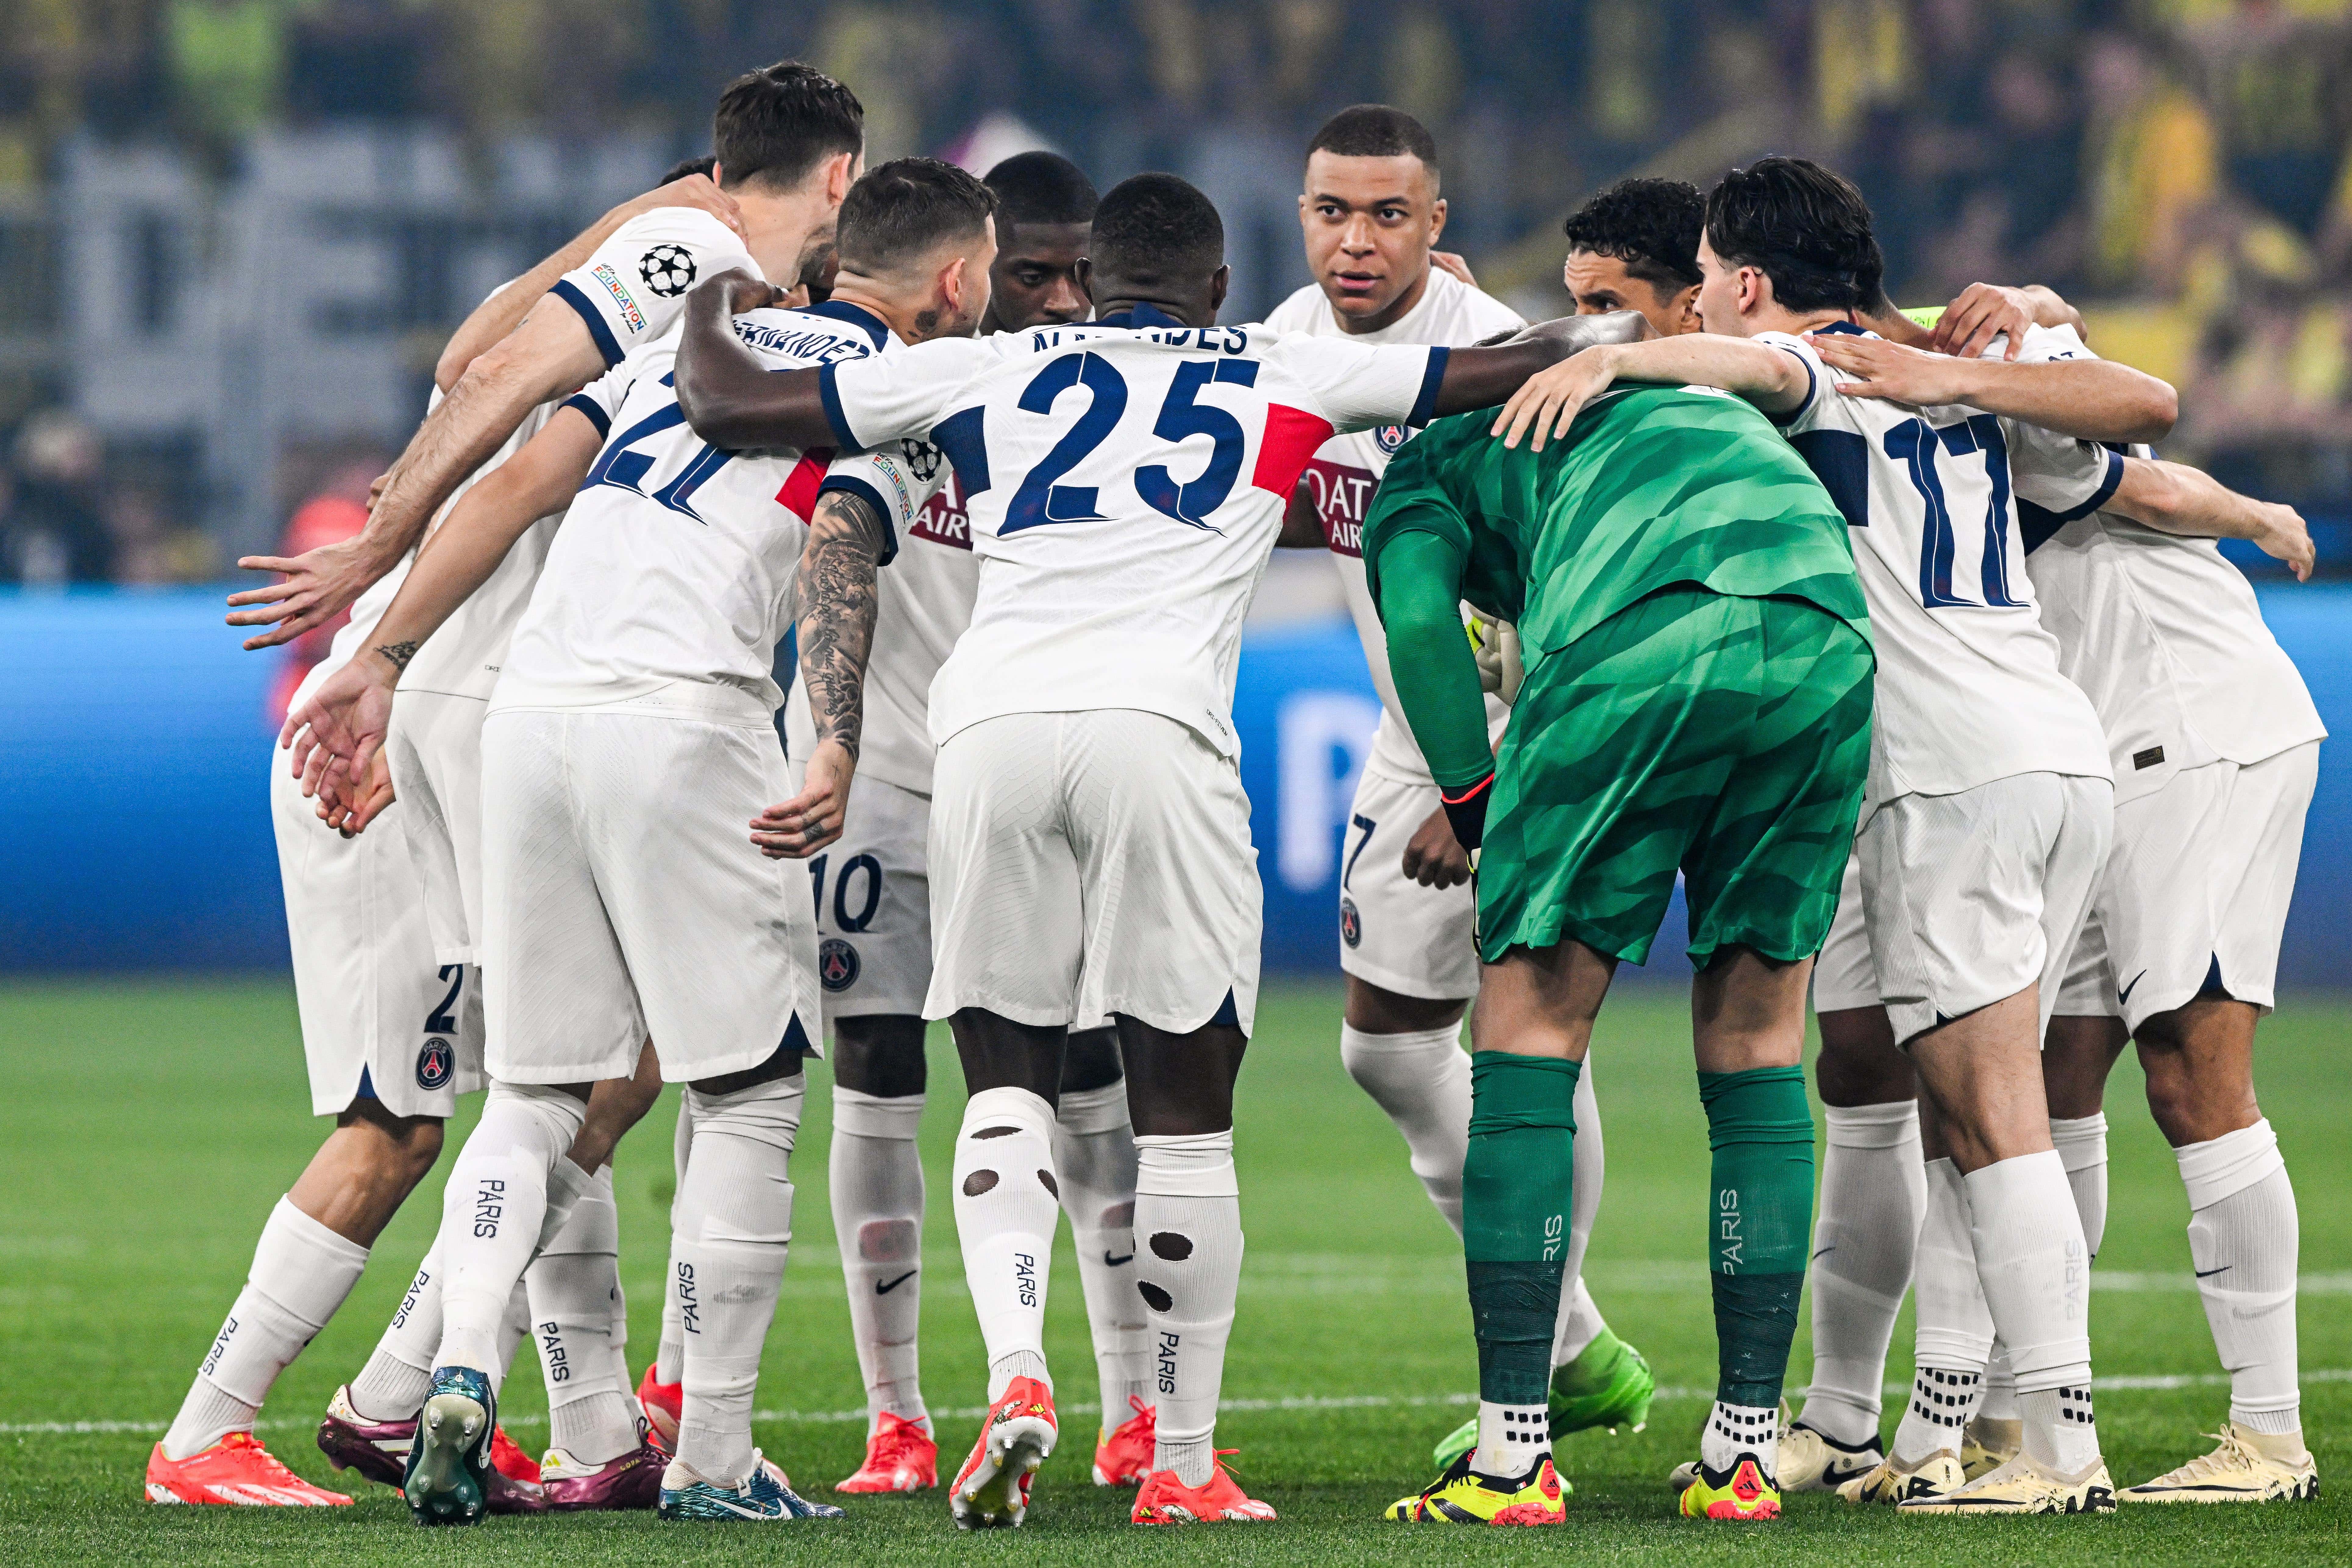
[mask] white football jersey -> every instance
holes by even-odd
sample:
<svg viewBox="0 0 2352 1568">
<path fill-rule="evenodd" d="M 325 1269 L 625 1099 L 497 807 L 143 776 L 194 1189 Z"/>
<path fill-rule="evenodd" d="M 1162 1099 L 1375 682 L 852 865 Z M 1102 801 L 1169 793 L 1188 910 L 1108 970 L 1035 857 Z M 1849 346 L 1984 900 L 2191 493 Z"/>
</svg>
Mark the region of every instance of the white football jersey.
<svg viewBox="0 0 2352 1568">
<path fill-rule="evenodd" d="M 2113 512 L 2097 511 L 2065 521 L 2025 502 L 2019 517 L 2027 565 L 2046 626 L 2058 640 L 2062 670 L 2087 693 L 2105 730 L 2119 804 L 2156 792 L 2179 770 L 2222 759 L 2248 766 L 2297 745 L 2325 738 L 2326 730 L 2295 666 L 2268 630 L 2250 583 L 2212 541 L 2185 538 L 2146 528 Z M 2070 328 L 2029 334 L 2019 357 L 2026 362 L 2095 357 Z"/>
<path fill-rule="evenodd" d="M 793 620 L 795 571 L 813 505 L 831 454 L 782 448 L 734 452 L 705 443 L 687 424 L 673 386 L 677 332 L 631 352 L 615 370 L 565 402 L 606 432 L 606 441 L 558 531 L 536 589 L 517 627 L 490 708 L 572 710 L 628 703 L 633 710 L 744 724 L 769 724 L 782 697 L 771 675 L 775 647 Z M 892 340 L 880 321 L 856 307 L 835 303 L 793 310 L 761 310 L 736 318 L 735 331 L 770 370 L 795 370 L 877 356 Z"/>
<path fill-rule="evenodd" d="M 737 235 L 710 215 L 696 208 L 669 207 L 645 212 L 615 230 L 582 267 L 565 275 L 533 310 L 568 307 L 580 314 L 609 368 L 617 364 L 628 351 L 667 334 L 683 310 L 685 291 L 696 279 L 735 267 L 758 269 Z M 517 540 L 491 574 L 419 650 L 401 679 L 402 689 L 488 699 L 498 679 L 513 629 L 529 601 L 562 516 L 561 510 L 539 521 Z M 549 421 L 562 398 L 532 409 L 506 443 L 460 485 L 432 522 L 435 529 L 472 485 L 515 453 Z"/>
<path fill-rule="evenodd" d="M 1389 666 L 1384 627 L 1367 584 L 1360 551 L 1360 530 L 1390 459 L 1412 433 L 1410 426 L 1391 426 L 1333 437 L 1307 465 L 1305 477 L 1383 710 L 1368 766 L 1409 782 L 1433 785 L 1426 763 L 1398 703 Z M 1302 287 L 1268 315 L 1266 325 L 1277 331 L 1299 331 L 1367 344 L 1410 343 L 1466 347 L 1500 332 L 1522 330 L 1527 322 L 1504 304 L 1433 265 L 1422 298 L 1402 318 L 1373 333 L 1348 334 L 1318 285 Z M 1498 699 L 1488 697 L 1490 731 L 1498 731 L 1509 712 Z"/>
<path fill-rule="evenodd" d="M 2063 521 L 2093 512 L 2121 481 L 2122 458 L 2102 447 L 1961 405 L 1918 407 L 1838 394 L 1842 380 L 1801 337 L 1769 331 L 1757 337 L 1798 357 L 1811 377 L 1807 398 L 1795 411 L 1774 416 L 1845 515 L 1867 604 L 1877 662 L 1871 766 L 1865 810 L 1906 794 L 1948 795 L 2030 771 L 2111 779 L 2104 734 L 2088 698 L 2060 671 L 2057 640 L 2042 626 L 2017 525 L 2017 503 L 2028 501 Z M 1822 331 L 1856 331 L 1842 322 Z"/>
<path fill-rule="evenodd" d="M 1189 328 L 1148 307 L 1097 321 L 919 345 L 892 355 L 826 367 L 822 392 L 837 437 L 852 451 L 918 436 L 946 452 L 965 489 L 980 574 L 972 621 L 933 681 L 929 710 L 932 740 L 940 744 L 971 724 L 1008 713 L 1128 708 L 1160 713 L 1196 730 L 1224 756 L 1238 754 L 1230 711 L 1244 616 L 1304 466 L 1337 432 L 1426 421 L 1444 372 L 1445 348 L 1365 345 L 1250 326 Z"/>
<path fill-rule="evenodd" d="M 930 795 L 935 753 L 928 720 L 929 691 L 938 672 L 971 620 L 980 575 L 963 494 L 943 453 L 925 441 L 908 438 L 873 452 L 837 458 L 821 489 L 849 489 L 872 504 L 894 535 L 897 552 L 890 569 L 877 574 L 876 625 L 864 689 L 864 721 L 857 772 L 919 795 Z M 793 757 L 804 760 L 814 747 L 814 732 L 803 683 L 795 681 L 786 705 L 787 742 Z"/>
</svg>

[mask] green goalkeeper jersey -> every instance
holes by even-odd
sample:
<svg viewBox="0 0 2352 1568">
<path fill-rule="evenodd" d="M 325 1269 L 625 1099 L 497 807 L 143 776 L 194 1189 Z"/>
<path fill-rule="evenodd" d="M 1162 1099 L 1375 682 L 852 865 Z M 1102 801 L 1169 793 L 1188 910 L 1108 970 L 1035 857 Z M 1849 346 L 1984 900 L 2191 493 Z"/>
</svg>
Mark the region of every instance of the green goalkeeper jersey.
<svg viewBox="0 0 2352 1568">
<path fill-rule="evenodd" d="M 1530 658 L 1564 647 L 1612 615 L 1661 588 L 1687 582 L 1726 595 L 1804 599 L 1867 635 L 1866 612 L 1843 516 L 1802 458 L 1760 413 L 1744 400 L 1707 388 L 1621 385 L 1597 397 L 1541 453 L 1491 437 L 1492 409 L 1440 419 L 1397 454 L 1385 474 L 1360 537 L 1368 584 L 1379 604 L 1382 552 L 1402 535 L 1422 531 L 1454 542 L 1465 559 L 1459 595 L 1478 609 L 1516 624 Z"/>
</svg>

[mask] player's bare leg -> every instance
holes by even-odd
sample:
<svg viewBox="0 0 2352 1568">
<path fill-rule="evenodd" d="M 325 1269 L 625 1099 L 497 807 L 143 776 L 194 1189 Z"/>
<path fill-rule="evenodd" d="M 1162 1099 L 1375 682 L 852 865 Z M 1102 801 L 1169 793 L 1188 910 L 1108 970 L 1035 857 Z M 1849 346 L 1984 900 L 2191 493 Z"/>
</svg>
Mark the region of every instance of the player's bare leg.
<svg viewBox="0 0 2352 1568">
<path fill-rule="evenodd" d="M 1155 1454 L 1130 1515 L 1137 1523 L 1271 1521 L 1274 1510 L 1245 1496 L 1215 1457 L 1213 1433 L 1226 1347 L 1234 1321 L 1244 1242 L 1233 1150 L 1233 1092 L 1248 1041 L 1237 1024 L 1215 1021 L 1179 1035 L 1122 1015 L 1117 1020 L 1139 1156 L 1135 1217 L 1138 1291 L 1144 1300 L 1159 1401 Z"/>
<path fill-rule="evenodd" d="M 1043 1343 L 1043 1320 L 1060 1194 L 1054 1165 L 1053 1131 L 1067 1038 L 1066 1026 L 1024 1026 L 981 1008 L 955 1012 L 950 1022 L 970 1094 L 955 1148 L 953 1203 L 966 1273 L 989 1362 L 987 1415 L 979 1439 L 950 1486 L 950 1512 L 961 1528 L 1017 1526 L 1025 1515 L 1032 1477 L 1054 1447 L 1059 1433 Z"/>
<path fill-rule="evenodd" d="M 268 1456 L 252 1437 L 254 1421 L 275 1379 L 334 1314 L 357 1281 L 374 1240 L 437 1159 L 444 1133 L 439 1118 L 397 1118 L 371 1098 L 352 1102 L 265 1226 L 247 1281 L 208 1351 L 174 1421 L 151 1458 L 146 1485 L 151 1501 L 318 1505 L 347 1504 L 350 1498 L 308 1485 Z"/>
<path fill-rule="evenodd" d="M 2216 1347 L 2231 1380 L 2231 1415 L 2214 1452 L 2117 1495 L 2127 1501 L 2268 1500 L 2315 1497 L 2319 1479 L 2300 1426 L 2295 1295 L 2299 1227 L 2293 1187 L 2270 1124 L 2261 1115 L 2251 1072 L 2258 1008 L 2210 992 L 2175 1010 L 2143 1020 L 2137 1037 L 2151 1110 L 2178 1159 L 2189 1195 L 2190 1255 Z"/>
<path fill-rule="evenodd" d="M 927 1093 L 926 1021 L 912 1015 L 874 1015 L 833 1020 L 834 1128 L 829 1157 L 831 1205 L 868 1411 L 867 1452 L 861 1467 L 834 1489 L 851 1493 L 915 1490 L 937 1485 L 937 1451 L 932 1424 L 920 1391 L 918 1342 L 925 1185 L 917 1139 Z"/>
<path fill-rule="evenodd" d="M 1832 1489 L 1882 1463 L 1882 1387 L 1894 1326 L 1911 1281 L 1927 1194 L 1914 1069 L 1896 1045 L 1884 1007 L 1835 1008 L 1818 1015 L 1821 1048 L 1815 1063 L 1815 1083 L 1826 1111 L 1828 1132 L 1811 1256 L 1813 1373 L 1801 1413 L 1782 1436 L 1780 1479 L 1788 1489 Z"/>
</svg>

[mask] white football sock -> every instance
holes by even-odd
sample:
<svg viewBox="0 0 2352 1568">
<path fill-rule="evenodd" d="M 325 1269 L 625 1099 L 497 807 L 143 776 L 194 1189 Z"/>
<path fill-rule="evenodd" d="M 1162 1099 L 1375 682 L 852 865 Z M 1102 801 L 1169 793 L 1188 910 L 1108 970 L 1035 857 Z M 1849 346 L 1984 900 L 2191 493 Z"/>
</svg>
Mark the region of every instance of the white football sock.
<svg viewBox="0 0 2352 1568">
<path fill-rule="evenodd" d="M 554 1087 L 492 1082 L 479 1121 L 456 1159 L 445 1191 L 443 1218 L 436 1247 L 444 1265 L 443 1337 L 436 1366 L 465 1366 L 499 1379 L 504 1322 L 517 1287 L 540 1244 L 551 1194 L 563 1193 L 570 1183 L 555 1171 L 559 1161 L 579 1174 L 565 1156 L 584 1119 L 585 1102 Z"/>
<path fill-rule="evenodd" d="M 2009 1362 L 2005 1347 L 1996 1339 L 1985 1365 L 1980 1399 L 1977 1411 L 1977 1418 L 1987 1421 L 2018 1421 L 2021 1417 L 2018 1405 L 2015 1373 Z"/>
<path fill-rule="evenodd" d="M 1592 1080 L 1592 1061 L 1589 1056 L 1575 1088 L 1572 1110 L 1576 1129 L 1572 1157 L 1569 1249 L 1562 1282 L 1561 1300 L 1550 1363 L 1556 1368 L 1570 1364 L 1608 1327 L 1580 1277 L 1601 1198 L 1605 1170 L 1604 1144 Z"/>
<path fill-rule="evenodd" d="M 426 1253 L 362 1372 L 349 1385 L 349 1399 L 357 1412 L 373 1421 L 386 1422 L 415 1416 L 429 1392 L 434 1359 L 441 1339 L 441 1267 L 437 1249 Z"/>
<path fill-rule="evenodd" d="M 955 1146 L 952 1203 L 966 1276 L 989 1361 L 988 1397 L 992 1405 L 1016 1376 L 1047 1381 L 1042 1335 L 1054 1236 L 1058 1222 L 1059 1191 L 1052 1148 L 1053 1110 L 1042 1097 L 1023 1089 L 996 1088 L 977 1092 L 968 1100 Z"/>
<path fill-rule="evenodd" d="M 789 1249 L 793 1196 L 788 1168 L 802 1115 L 804 1078 L 798 1074 L 722 1095 L 686 1089 L 696 1117 L 691 1157 L 677 1195 L 674 1245 L 684 1333 L 683 1396 L 677 1458 L 696 1473 L 723 1486 L 740 1486 L 751 1474 L 754 1453 L 751 1426 L 762 1348 L 773 1319 Z"/>
<path fill-rule="evenodd" d="M 924 1094 L 883 1098 L 835 1086 L 833 1091 L 833 1133 L 829 1154 L 830 1201 L 852 1321 L 853 1338 L 866 1394 L 869 1436 L 884 1412 L 930 1427 L 919 1387 L 918 1339 L 925 1184 L 917 1140 L 925 1102 Z"/>
<path fill-rule="evenodd" d="M 1768 1479 L 1777 1480 L 1778 1410 L 1774 1407 L 1747 1407 L 1717 1401 L 1712 1406 L 1701 1439 L 1701 1463 L 1718 1471 L 1728 1468 L 1741 1453 L 1753 1453 L 1762 1460 Z"/>
<path fill-rule="evenodd" d="M 1410 1033 L 1371 1034 L 1341 1026 L 1341 1059 L 1348 1073 L 1386 1112 L 1407 1143 L 1411 1167 L 1443 1217 L 1459 1237 L 1462 1230 L 1462 1170 L 1466 1154 L 1471 1108 L 1471 1063 L 1459 1042 L 1460 1024 Z"/>
<path fill-rule="evenodd" d="M 2221 1363 L 2231 1378 L 2231 1419 L 2256 1433 L 2276 1436 L 2300 1434 L 2296 1291 L 2299 1244 L 2298 1215 L 2293 1185 L 2267 1120 L 2221 1137 L 2175 1150 L 2191 1207 L 2189 1234 L 2197 1282 Z"/>
<path fill-rule="evenodd" d="M 2063 1162 L 2055 1150 L 1996 1162 L 1964 1177 L 1971 1231 L 1985 1300 L 2015 1375 L 2027 1453 L 2069 1475 L 2097 1458 L 2097 1438 L 2090 1406 L 2091 1364 L 2087 1323 L 2090 1256 Z"/>
<path fill-rule="evenodd" d="M 265 1225 L 249 1268 L 248 1279 L 200 1364 L 198 1373 L 163 1443 L 167 1458 L 181 1459 L 213 1445 L 231 1431 L 247 1431 L 276 1379 L 341 1307 L 364 1268 L 369 1250 L 335 1233 L 281 1196 Z"/>
<path fill-rule="evenodd" d="M 1958 1451 L 1961 1429 L 1976 1410 L 1994 1329 L 1981 1286 L 1970 1229 L 1969 1193 L 1951 1159 L 1944 1158 L 1925 1164 L 1927 1202 L 1916 1249 L 1916 1329 L 1914 1390 L 1895 1434 L 1890 1457 L 1911 1467 L 1940 1449 Z"/>
<path fill-rule="evenodd" d="M 2102 1111 L 2081 1119 L 2053 1119 L 2050 1124 L 2053 1141 L 2065 1171 L 2085 1240 L 2088 1258 L 2095 1261 L 2102 1241 L 2106 1216 L 2108 1183 L 2107 1121 Z"/>
<path fill-rule="evenodd" d="M 1528 1406 L 1505 1405 L 1481 1400 L 1478 1406 L 1478 1441 L 1470 1464 L 1480 1474 L 1515 1479 L 1524 1478 L 1550 1448 L 1549 1406 L 1542 1403 Z"/>
<path fill-rule="evenodd" d="M 1095 1352 L 1104 1432 L 1116 1428 L 1132 1415 L 1131 1398 L 1153 1401 L 1144 1376 L 1146 1328 L 1141 1299 L 1135 1289 L 1133 1217 L 1138 1158 L 1126 1099 L 1124 1079 L 1096 1089 L 1060 1094 L 1052 1142 L 1063 1207 L 1068 1212 Z"/>
<path fill-rule="evenodd" d="M 654 1372 L 656 1382 L 675 1386 L 683 1373 L 683 1335 L 677 1282 L 677 1261 L 673 1251 L 665 1273 L 664 1307 Z M 676 1235 L 677 1193 L 683 1188 L 692 1138 L 692 1108 L 682 1093 L 673 1134 L 674 1181 L 671 1211 L 671 1235 Z"/>
<path fill-rule="evenodd" d="M 502 1389 L 517 1354 L 525 1341 L 530 1337 L 531 1323 L 527 1287 L 522 1279 L 518 1279 L 511 1292 L 498 1331 L 498 1351 L 493 1388 Z"/>
<path fill-rule="evenodd" d="M 1805 1425 L 1843 1445 L 1878 1441 L 1883 1410 L 1882 1393 L 1892 1332 L 1910 1282 L 1928 1194 L 1916 1100 L 1848 1108 L 1826 1107 L 1827 1146 L 1821 1172 L 1817 1218 L 1812 1237 L 1810 1287 L 1813 1370 L 1800 1418 Z"/>
<path fill-rule="evenodd" d="M 524 1275 L 530 1314 L 546 1386 L 551 1419 L 551 1444 L 586 1464 L 601 1464 L 632 1451 L 638 1444 L 635 1422 L 609 1347 L 617 1285 L 618 1226 L 609 1166 L 592 1178 L 562 1228 L 551 1238 Z"/>
<path fill-rule="evenodd" d="M 1234 1321 L 1244 1246 L 1231 1131 L 1188 1136 L 1139 1136 L 1135 1230 L 1138 1250 L 1138 1289 L 1147 1304 L 1149 1344 L 1157 1394 L 1155 1471 L 1172 1469 L 1183 1485 L 1198 1487 L 1209 1480 L 1214 1467 L 1213 1433 L 1225 1352 Z"/>
</svg>

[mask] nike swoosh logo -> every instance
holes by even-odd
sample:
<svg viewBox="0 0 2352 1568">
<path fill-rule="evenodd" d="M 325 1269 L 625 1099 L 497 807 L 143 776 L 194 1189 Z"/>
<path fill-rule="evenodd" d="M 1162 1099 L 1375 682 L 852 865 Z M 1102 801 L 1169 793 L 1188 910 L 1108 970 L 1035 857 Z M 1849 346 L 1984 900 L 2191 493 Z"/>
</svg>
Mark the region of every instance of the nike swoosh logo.
<svg viewBox="0 0 2352 1568">
<path fill-rule="evenodd" d="M 2127 1005 L 2129 995 L 2147 972 L 2145 968 L 2135 976 L 2130 984 L 2121 988 L 2118 994 L 2118 1005 Z"/>
<path fill-rule="evenodd" d="M 2212 1270 L 2197 1271 L 2195 1277 L 2200 1279 L 2216 1275 L 2228 1269 L 2232 1266 L 2224 1265 Z"/>
<path fill-rule="evenodd" d="M 876 1288 L 877 1295 L 886 1295 L 908 1279 L 912 1278 L 919 1270 L 909 1270 L 897 1278 L 887 1282 L 877 1281 Z"/>
<path fill-rule="evenodd" d="M 1106 1250 L 1104 1259 L 1106 1266 L 1112 1267 L 1120 1266 L 1131 1261 L 1135 1255 L 1131 1253 L 1123 1257 L 1115 1257 Z"/>
<path fill-rule="evenodd" d="M 1834 1245 L 1818 1251 L 1811 1255 L 1811 1260 L 1816 1260 L 1832 1252 L 1836 1249 Z"/>
</svg>

